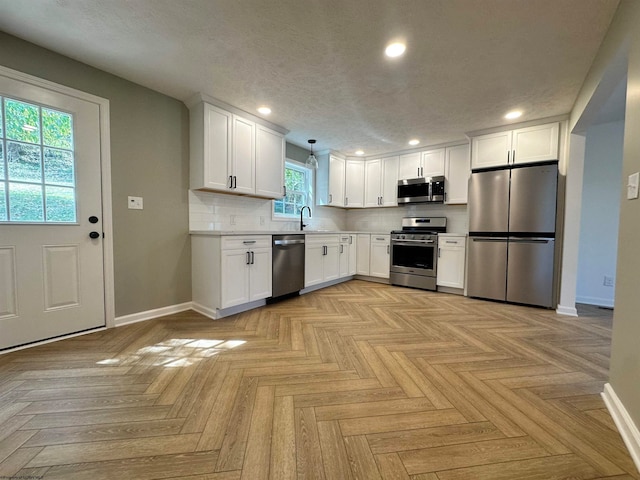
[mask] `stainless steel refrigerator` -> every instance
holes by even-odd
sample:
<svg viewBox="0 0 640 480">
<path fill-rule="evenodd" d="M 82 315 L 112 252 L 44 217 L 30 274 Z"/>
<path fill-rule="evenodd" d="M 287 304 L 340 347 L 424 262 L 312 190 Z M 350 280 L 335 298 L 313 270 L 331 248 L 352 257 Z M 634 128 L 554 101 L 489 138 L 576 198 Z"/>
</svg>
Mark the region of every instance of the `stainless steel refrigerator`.
<svg viewBox="0 0 640 480">
<path fill-rule="evenodd" d="M 554 307 L 554 267 L 558 164 L 554 163 L 472 173 L 469 183 L 469 235 L 468 296 L 546 307 Z"/>
</svg>

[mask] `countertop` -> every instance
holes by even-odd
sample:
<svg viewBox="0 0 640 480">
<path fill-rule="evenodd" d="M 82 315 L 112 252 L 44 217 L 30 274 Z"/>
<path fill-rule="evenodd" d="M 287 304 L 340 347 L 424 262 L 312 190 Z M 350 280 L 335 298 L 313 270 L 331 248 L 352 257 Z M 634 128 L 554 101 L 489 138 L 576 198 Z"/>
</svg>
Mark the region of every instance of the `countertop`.
<svg viewBox="0 0 640 480">
<path fill-rule="evenodd" d="M 293 231 L 225 231 L 203 230 L 193 230 L 189 232 L 192 235 L 225 236 L 265 235 L 309 234 L 360 234 L 383 235 L 390 235 L 389 231 L 380 232 L 380 231 L 369 232 L 361 231 L 331 231 L 315 230 Z M 440 236 L 466 236 L 466 233 L 441 233 Z"/>
<path fill-rule="evenodd" d="M 384 235 L 389 235 L 390 231 L 380 232 L 348 231 L 333 231 L 315 230 L 293 231 L 225 231 L 203 230 L 192 230 L 188 233 L 192 235 L 225 236 L 263 235 L 274 235 L 313 234 L 361 234 Z"/>
</svg>

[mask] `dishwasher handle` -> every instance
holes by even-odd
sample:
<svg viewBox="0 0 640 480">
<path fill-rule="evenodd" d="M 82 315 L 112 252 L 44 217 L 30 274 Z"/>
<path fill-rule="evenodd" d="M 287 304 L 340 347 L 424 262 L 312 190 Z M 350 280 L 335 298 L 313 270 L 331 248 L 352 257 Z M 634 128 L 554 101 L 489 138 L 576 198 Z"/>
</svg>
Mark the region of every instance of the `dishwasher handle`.
<svg viewBox="0 0 640 480">
<path fill-rule="evenodd" d="M 306 240 L 276 240 L 273 242 L 274 246 L 283 246 L 299 244 L 304 244 Z"/>
</svg>

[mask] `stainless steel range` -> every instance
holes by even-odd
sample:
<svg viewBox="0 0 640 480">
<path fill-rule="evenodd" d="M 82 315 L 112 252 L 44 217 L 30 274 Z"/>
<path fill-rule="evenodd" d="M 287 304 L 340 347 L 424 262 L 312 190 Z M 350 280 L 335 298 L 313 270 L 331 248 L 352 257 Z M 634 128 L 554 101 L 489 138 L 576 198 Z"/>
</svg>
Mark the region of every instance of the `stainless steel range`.
<svg viewBox="0 0 640 480">
<path fill-rule="evenodd" d="M 391 232 L 390 284 L 436 291 L 438 233 L 446 233 L 446 217 L 405 217 L 402 221 L 402 230 Z"/>
</svg>

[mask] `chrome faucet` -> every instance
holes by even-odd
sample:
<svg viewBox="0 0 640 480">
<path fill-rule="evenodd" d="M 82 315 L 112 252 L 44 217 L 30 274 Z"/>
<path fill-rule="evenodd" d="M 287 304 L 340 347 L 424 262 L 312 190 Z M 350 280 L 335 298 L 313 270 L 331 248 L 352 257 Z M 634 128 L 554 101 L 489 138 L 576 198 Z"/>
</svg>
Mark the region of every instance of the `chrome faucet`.
<svg viewBox="0 0 640 480">
<path fill-rule="evenodd" d="M 309 213 L 309 218 L 311 218 L 311 210 L 309 206 L 303 206 L 300 211 L 300 230 L 303 231 L 304 227 L 307 226 L 307 225 L 303 223 L 303 213 L 305 209 L 308 209 Z"/>
</svg>

